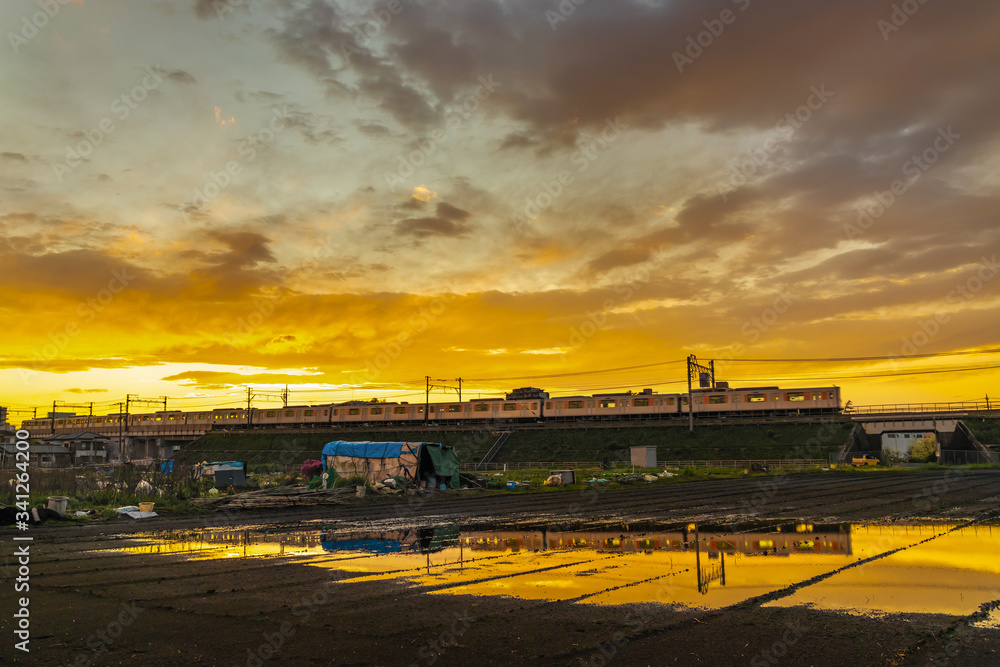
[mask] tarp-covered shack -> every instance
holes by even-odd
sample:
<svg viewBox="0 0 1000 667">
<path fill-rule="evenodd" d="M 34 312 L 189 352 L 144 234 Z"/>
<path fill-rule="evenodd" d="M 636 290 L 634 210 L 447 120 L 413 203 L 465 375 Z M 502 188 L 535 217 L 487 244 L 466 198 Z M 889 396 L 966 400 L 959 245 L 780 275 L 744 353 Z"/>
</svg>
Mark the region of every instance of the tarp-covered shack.
<svg viewBox="0 0 1000 667">
<path fill-rule="evenodd" d="M 453 448 L 437 443 L 409 442 L 357 442 L 335 441 L 326 444 L 323 449 L 322 462 L 325 470 L 334 470 L 337 475 L 346 477 L 359 475 L 374 483 L 389 477 L 402 477 L 417 485 L 423 480 L 438 486 L 443 483 L 452 488 L 459 488 L 459 463 L 457 454 Z"/>
</svg>

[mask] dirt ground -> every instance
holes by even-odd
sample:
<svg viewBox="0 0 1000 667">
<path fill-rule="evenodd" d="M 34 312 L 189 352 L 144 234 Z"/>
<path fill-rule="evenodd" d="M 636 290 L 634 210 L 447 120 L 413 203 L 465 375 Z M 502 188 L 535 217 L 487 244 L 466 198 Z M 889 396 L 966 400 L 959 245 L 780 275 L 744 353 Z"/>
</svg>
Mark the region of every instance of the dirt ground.
<svg viewBox="0 0 1000 667">
<path fill-rule="evenodd" d="M 102 551 L 136 543 L 137 533 L 181 529 L 312 526 L 358 528 L 393 525 L 423 525 L 457 518 L 464 525 L 516 524 L 573 527 L 642 521 L 736 523 L 752 519 L 835 522 L 990 521 L 1000 516 L 1000 470 L 945 470 L 840 474 L 787 475 L 630 488 L 496 495 L 447 492 L 424 500 L 219 515 L 206 519 L 127 519 L 85 526 L 45 525 L 23 532 L 0 528 L 4 563 L 0 615 L 3 662 L 21 665 L 535 665 L 733 665 L 1000 665 L 1000 631 L 971 627 L 978 618 L 920 614 L 868 616 L 829 612 L 802 607 L 764 607 L 765 602 L 786 597 L 809 582 L 789 581 L 787 587 L 713 612 L 649 603 L 606 606 L 501 597 L 436 594 L 395 581 L 337 584 L 352 575 L 341 570 L 318 570 L 297 557 L 190 561 L 184 554 L 137 554 Z M 30 593 L 14 593 L 17 570 L 14 536 L 30 537 Z M 30 654 L 15 649 L 16 599 L 30 598 Z"/>
</svg>

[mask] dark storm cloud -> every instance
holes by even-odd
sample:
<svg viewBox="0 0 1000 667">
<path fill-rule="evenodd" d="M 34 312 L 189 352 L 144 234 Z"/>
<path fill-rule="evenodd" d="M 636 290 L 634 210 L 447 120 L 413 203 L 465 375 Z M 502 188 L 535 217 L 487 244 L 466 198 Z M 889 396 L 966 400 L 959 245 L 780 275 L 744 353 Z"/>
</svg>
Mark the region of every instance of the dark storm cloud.
<svg viewBox="0 0 1000 667">
<path fill-rule="evenodd" d="M 467 211 L 463 210 L 445 202 L 439 202 L 436 208 L 437 217 L 452 221 L 463 221 L 469 218 L 472 215 Z"/>
<path fill-rule="evenodd" d="M 450 220 L 439 218 L 420 218 L 403 220 L 395 225 L 397 233 L 410 235 L 422 238 L 434 236 L 449 237 L 458 237 L 466 235 L 469 231 L 465 227 Z"/>
<path fill-rule="evenodd" d="M 191 74 L 183 70 L 177 69 L 171 70 L 157 67 L 153 68 L 160 76 L 164 76 L 170 80 L 176 83 L 192 84 L 196 83 L 195 77 Z"/>
<path fill-rule="evenodd" d="M 373 54 L 367 47 L 367 39 L 362 40 L 336 8 L 320 0 L 314 0 L 304 7 L 287 10 L 281 29 L 271 30 L 269 34 L 285 58 L 303 66 L 320 80 L 332 93 L 349 94 L 372 100 L 403 126 L 415 129 L 426 129 L 437 118 L 426 98 L 404 79 L 404 70 Z M 358 23 L 362 30 L 367 18 Z"/>
</svg>

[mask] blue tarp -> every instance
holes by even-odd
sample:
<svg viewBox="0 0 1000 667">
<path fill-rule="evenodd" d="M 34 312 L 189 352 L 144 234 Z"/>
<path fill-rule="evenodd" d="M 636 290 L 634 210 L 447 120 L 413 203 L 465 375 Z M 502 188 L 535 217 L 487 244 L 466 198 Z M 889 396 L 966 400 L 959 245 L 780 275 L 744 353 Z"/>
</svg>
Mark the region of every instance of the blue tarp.
<svg viewBox="0 0 1000 667">
<path fill-rule="evenodd" d="M 325 445 L 322 451 L 322 464 L 326 470 L 326 456 L 343 456 L 357 458 L 390 458 L 394 459 L 399 457 L 405 442 L 372 442 L 368 441 L 358 442 L 334 441 Z"/>
<path fill-rule="evenodd" d="M 171 460 L 161 462 L 160 469 L 160 473 L 172 473 L 174 461 Z"/>
</svg>

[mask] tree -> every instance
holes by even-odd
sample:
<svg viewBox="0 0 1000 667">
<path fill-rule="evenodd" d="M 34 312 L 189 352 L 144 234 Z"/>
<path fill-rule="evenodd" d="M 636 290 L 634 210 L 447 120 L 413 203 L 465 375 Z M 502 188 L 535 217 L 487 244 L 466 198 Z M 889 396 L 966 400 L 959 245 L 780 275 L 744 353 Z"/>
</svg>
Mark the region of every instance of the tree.
<svg viewBox="0 0 1000 667">
<path fill-rule="evenodd" d="M 937 451 L 937 442 L 936 437 L 932 435 L 915 440 L 908 450 L 908 454 L 910 462 L 932 462 L 936 459 Z"/>
</svg>

